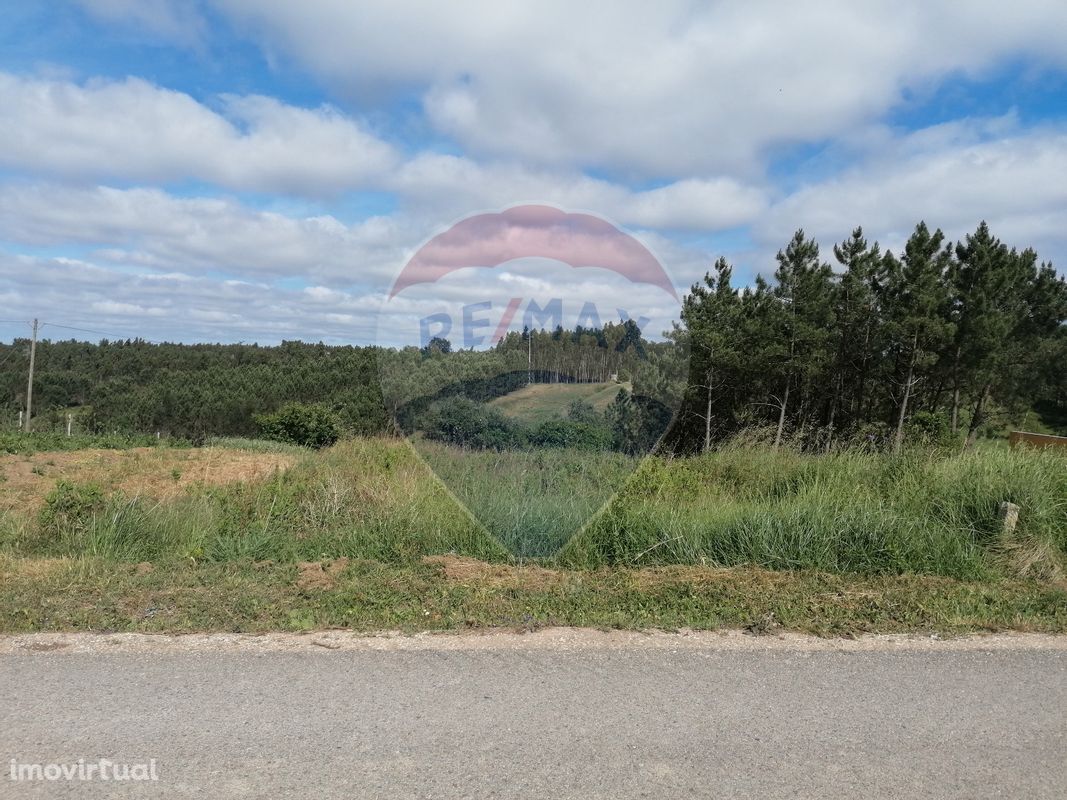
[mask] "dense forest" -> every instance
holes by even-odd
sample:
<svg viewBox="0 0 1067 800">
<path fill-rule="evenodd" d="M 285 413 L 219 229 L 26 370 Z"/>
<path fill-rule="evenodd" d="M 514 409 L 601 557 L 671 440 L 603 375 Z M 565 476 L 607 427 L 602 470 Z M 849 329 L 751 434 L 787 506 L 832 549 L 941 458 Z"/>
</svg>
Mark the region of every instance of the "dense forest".
<svg viewBox="0 0 1067 800">
<path fill-rule="evenodd" d="M 799 230 L 778 256 L 773 279 L 757 278 L 752 287 L 734 287 L 731 267 L 723 258 L 685 297 L 680 321 L 663 342 L 646 340 L 632 322 L 593 329 L 512 332 L 488 351 L 454 351 L 446 340 L 402 350 L 285 342 L 278 346 L 153 344 L 140 340 L 87 342 L 41 340 L 37 346 L 34 428 L 58 430 L 71 412 L 80 431 L 154 433 L 198 440 L 210 435 L 252 436 L 262 432 L 263 416 L 292 403 L 322 406 L 335 416 L 343 432 L 358 435 L 427 425 L 448 428 L 442 408 L 471 420 L 489 419 L 454 399 L 457 395 L 481 403 L 532 382 L 618 382 L 629 387 L 601 420 L 590 420 L 588 408 L 573 409 L 575 428 L 515 434 L 515 441 L 565 443 L 578 431 L 607 426 L 584 438 L 623 450 L 650 444 L 650 432 L 664 429 L 664 408 L 679 408 L 664 443 L 678 452 L 701 450 L 744 429 L 760 429 L 772 440 L 819 451 L 847 441 L 898 450 L 910 435 L 963 444 L 989 428 L 1018 423 L 1035 408 L 1050 425 L 1062 425 L 1067 413 L 1067 283 L 1031 249 L 1015 250 L 996 239 L 984 223 L 958 244 L 920 222 L 899 256 L 867 241 L 860 228 L 833 249 L 833 264 L 822 258 L 818 244 Z M 0 346 L 0 423 L 12 428 L 25 401 L 28 340 Z"/>
<path fill-rule="evenodd" d="M 749 425 L 771 426 L 776 443 L 788 435 L 807 448 L 830 447 L 835 439 L 869 440 L 898 450 L 910 428 L 923 428 L 930 437 L 971 443 L 987 423 L 1017 422 L 1035 406 L 1050 419 L 1063 420 L 1067 407 L 1067 285 L 1050 263 L 1040 263 L 1033 249 L 1013 250 L 993 236 L 985 222 L 958 244 L 947 242 L 943 233 L 919 222 L 899 256 L 867 241 L 859 228 L 832 249 L 837 269 L 820 257 L 819 245 L 799 230 L 778 257 L 773 283 L 759 278 L 753 287 L 739 290 L 732 285 L 732 268 L 723 258 L 687 296 L 674 340 L 689 344 L 689 376 L 681 413 L 672 435 L 677 445 L 692 450 Z"/>
<path fill-rule="evenodd" d="M 71 410 L 80 429 L 96 433 L 119 431 L 154 433 L 198 440 L 208 435 L 252 436 L 259 431 L 254 415 L 276 410 L 287 403 L 326 403 L 351 433 L 362 434 L 385 430 L 387 421 L 379 387 L 375 349 L 286 342 L 278 346 L 152 344 L 141 340 L 86 342 L 44 340 L 37 344 L 34 401 L 36 430 L 60 429 Z M 28 342 L 21 340 L 0 349 L 0 360 L 11 354 L 0 372 L 0 386 L 9 426 L 24 403 Z"/>
</svg>

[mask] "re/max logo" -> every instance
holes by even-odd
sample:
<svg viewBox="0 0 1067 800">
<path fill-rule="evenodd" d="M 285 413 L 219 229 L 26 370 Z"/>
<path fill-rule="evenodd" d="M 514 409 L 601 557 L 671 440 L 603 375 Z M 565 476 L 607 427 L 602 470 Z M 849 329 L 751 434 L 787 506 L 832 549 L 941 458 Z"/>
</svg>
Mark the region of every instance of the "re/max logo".
<svg viewBox="0 0 1067 800">
<path fill-rule="evenodd" d="M 463 348 L 477 347 L 485 343 L 487 337 L 483 330 L 493 327 L 493 304 L 490 300 L 463 305 L 461 313 Z M 563 326 L 564 310 L 562 298 L 553 298 L 543 305 L 530 298 L 523 312 L 523 327 L 532 331 L 542 329 L 552 330 Z M 424 348 L 435 338 L 449 338 L 454 326 L 453 316 L 447 312 L 439 312 L 420 319 L 420 343 Z M 490 344 L 494 345 L 505 336 L 523 303 L 523 298 L 512 298 L 505 308 L 490 339 Z M 582 304 L 575 323 L 575 327 L 602 328 L 601 316 L 595 302 L 587 301 Z M 629 312 L 621 308 L 615 308 L 620 322 L 624 323 L 632 319 Z M 643 329 L 650 319 L 642 316 L 634 320 L 639 329 Z"/>
</svg>

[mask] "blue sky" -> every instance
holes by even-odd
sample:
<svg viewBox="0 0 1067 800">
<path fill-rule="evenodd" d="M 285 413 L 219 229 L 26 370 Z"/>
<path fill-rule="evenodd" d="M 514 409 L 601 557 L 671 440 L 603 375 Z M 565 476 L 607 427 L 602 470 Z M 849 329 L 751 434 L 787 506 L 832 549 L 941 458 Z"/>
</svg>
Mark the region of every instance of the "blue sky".
<svg viewBox="0 0 1067 800">
<path fill-rule="evenodd" d="M 57 3 L 6 2 L 0 29 L 0 320 L 47 319 L 153 339 L 272 342 L 291 337 L 363 344 L 382 336 L 381 303 L 392 279 L 418 244 L 465 215 L 534 201 L 599 214 L 634 233 L 657 254 L 681 290 L 699 278 L 718 254 L 731 258 L 741 281 L 773 269 L 773 254 L 799 226 L 819 238 L 825 255 L 856 226 L 896 249 L 920 218 L 959 239 L 985 218 L 998 236 L 1062 266 L 1067 256 L 1067 13 L 1060 3 L 913 3 L 632 3 L 544 4 L 283 2 L 272 0 L 87 0 Z M 0 337 L 25 336 L 25 324 L 0 321 Z"/>
</svg>

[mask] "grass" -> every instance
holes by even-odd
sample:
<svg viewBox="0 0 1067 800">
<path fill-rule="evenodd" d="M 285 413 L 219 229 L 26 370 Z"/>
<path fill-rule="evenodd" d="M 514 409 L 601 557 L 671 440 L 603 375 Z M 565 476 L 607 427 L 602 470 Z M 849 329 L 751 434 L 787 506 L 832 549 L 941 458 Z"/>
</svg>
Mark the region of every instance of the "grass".
<svg viewBox="0 0 1067 800">
<path fill-rule="evenodd" d="M 0 518 L 0 549 L 20 556 L 75 557 L 85 554 L 126 562 L 172 558 L 218 562 L 244 558 L 295 561 L 344 556 L 398 562 L 433 553 L 456 551 L 480 558 L 507 559 L 507 551 L 449 497 L 405 444 L 383 440 L 351 440 L 320 454 L 307 453 L 289 469 L 273 472 L 264 480 L 219 484 L 191 483 L 179 494 L 163 501 L 148 495 L 104 490 L 95 483 L 57 482 L 35 520 L 27 521 L 12 513 Z M 172 477 L 164 478 L 166 489 L 174 489 Z"/>
<path fill-rule="evenodd" d="M 566 545 L 558 560 L 568 565 L 590 567 L 601 563 L 756 565 L 774 569 L 810 569 L 871 574 L 914 572 L 964 578 L 982 578 L 1005 572 L 1022 556 L 1032 560 L 1028 571 L 1052 578 L 1063 575 L 1067 538 L 1067 460 L 1057 453 L 989 446 L 958 457 L 914 453 L 895 458 L 874 454 L 844 453 L 816 456 L 764 449 L 730 448 L 689 460 L 647 460 L 604 514 Z M 1005 500 L 1022 506 L 1019 528 L 1008 540 L 999 534 L 998 505 Z"/>
<path fill-rule="evenodd" d="M 252 439 L 237 437 L 209 437 L 205 443 L 205 447 L 238 450 L 256 453 L 266 453 L 304 455 L 309 453 L 309 449 L 298 445 L 262 439 Z"/>
<path fill-rule="evenodd" d="M 188 447 L 189 443 L 182 440 L 160 439 L 150 435 L 107 434 L 101 435 L 77 434 L 69 437 L 61 433 L 39 432 L 27 433 L 9 431 L 0 433 L 0 453 L 25 454 L 72 451 L 94 448 L 121 450 L 142 447 L 171 446 Z"/>
<path fill-rule="evenodd" d="M 968 579 L 1020 574 L 1048 578 L 1063 576 L 1067 549 L 1067 471 L 1062 453 L 988 446 L 960 457 L 915 453 L 900 457 L 848 452 L 818 456 L 739 446 L 693 458 L 634 460 L 618 454 L 561 450 L 465 451 L 431 442 L 416 443 L 424 464 L 407 443 L 382 438 L 346 441 L 322 453 L 300 452 L 289 468 L 261 472 L 262 480 L 208 483 L 188 478 L 182 463 L 160 460 L 158 480 L 144 482 L 145 491 L 120 491 L 92 482 L 56 481 L 37 520 L 22 520 L 13 508 L 0 522 L 0 550 L 23 556 L 75 557 L 86 553 L 123 561 L 173 557 L 218 561 L 245 558 L 291 561 L 344 557 L 396 562 L 449 552 L 485 560 L 537 559 L 575 568 L 684 564 L 884 574 L 921 573 Z M 1022 507 L 1019 526 L 1010 538 L 1000 534 L 996 507 L 1005 500 Z M 123 468 L 151 469 L 156 460 L 140 458 Z M 140 486 L 124 478 L 118 486 Z"/>
<path fill-rule="evenodd" d="M 530 579 L 514 567 L 450 576 L 448 564 L 420 562 L 399 565 L 350 560 L 323 572 L 329 579 L 313 584 L 303 580 L 303 566 L 272 562 L 121 564 L 98 558 L 22 560 L 0 555 L 0 630 L 9 632 L 86 630 L 158 632 L 308 630 L 339 627 L 362 631 L 460 630 L 499 627 L 528 630 L 555 624 L 606 628 L 744 628 L 758 634 L 783 629 L 826 635 L 922 631 L 949 634 L 1002 630 L 1067 632 L 1067 591 L 1029 581 L 972 582 L 926 576 L 854 576 L 805 571 L 775 572 L 752 568 L 714 571 L 706 568 L 614 569 L 540 573 Z"/>
<path fill-rule="evenodd" d="M 629 385 L 612 382 L 597 383 L 582 383 L 532 384 L 491 401 L 490 405 L 507 415 L 535 425 L 556 417 L 565 417 L 571 403 L 575 400 L 583 400 L 592 404 L 596 410 L 603 411 L 614 401 L 620 389 L 630 389 Z"/>
<path fill-rule="evenodd" d="M 58 478 L 38 511 L 0 504 L 0 629 L 233 630 L 299 629 L 338 625 L 365 630 L 566 624 L 620 627 L 774 626 L 823 633 L 912 630 L 1067 630 L 1067 461 L 1062 453 L 987 445 L 965 456 L 914 452 L 900 457 L 848 452 L 816 456 L 739 446 L 693 458 L 634 461 L 612 454 L 561 451 L 467 452 L 420 442 L 421 459 L 406 442 L 388 439 L 349 440 L 323 452 L 261 453 L 261 458 L 284 458 L 291 466 L 232 484 L 187 480 L 184 465 L 161 460 L 162 478 L 142 484 L 163 494 Z M 1001 532 L 996 511 L 1003 500 L 1022 507 L 1018 529 L 1009 536 Z M 217 449 L 210 458 L 248 459 L 251 454 Z"/>
<path fill-rule="evenodd" d="M 415 443 L 416 450 L 448 488 L 507 550 L 521 558 L 548 558 L 555 554 L 603 506 L 631 475 L 637 463 L 634 458 L 619 453 L 557 449 L 540 449 L 517 451 L 468 451 L 421 439 Z"/>
</svg>

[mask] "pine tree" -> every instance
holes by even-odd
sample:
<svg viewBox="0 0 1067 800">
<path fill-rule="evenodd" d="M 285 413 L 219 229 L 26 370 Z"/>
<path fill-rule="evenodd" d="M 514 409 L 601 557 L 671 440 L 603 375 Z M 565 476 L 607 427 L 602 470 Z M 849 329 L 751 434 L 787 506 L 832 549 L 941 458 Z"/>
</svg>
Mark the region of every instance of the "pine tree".
<svg viewBox="0 0 1067 800">
<path fill-rule="evenodd" d="M 923 378 L 923 370 L 936 360 L 938 353 L 952 334 L 953 327 L 950 318 L 950 296 L 946 274 L 951 258 L 950 248 L 943 247 L 944 235 L 939 228 L 931 233 L 924 222 L 920 222 L 906 244 L 902 258 L 898 260 L 889 253 L 883 260 L 881 299 L 887 318 L 887 328 L 892 338 L 891 351 L 896 358 L 902 380 L 900 386 L 893 449 L 898 453 L 903 445 L 904 427 L 915 386 Z"/>
<path fill-rule="evenodd" d="M 845 269 L 835 294 L 835 304 L 837 349 L 834 390 L 829 413 L 827 447 L 830 446 L 838 415 L 843 411 L 847 412 L 850 423 L 863 416 L 871 370 L 881 344 L 882 326 L 875 288 L 876 279 L 882 255 L 878 244 L 868 245 L 861 228 L 857 227 L 849 239 L 834 247 L 835 258 Z"/>
<path fill-rule="evenodd" d="M 818 244 L 812 239 L 807 239 L 803 230 L 798 230 L 784 251 L 779 251 L 776 257 L 778 264 L 775 274 L 777 283 L 773 293 L 780 306 L 779 322 L 785 354 L 782 394 L 779 398 L 779 417 L 774 443 L 776 447 L 781 443 L 788 413 L 791 393 L 796 390 L 798 411 L 794 416 L 801 417 L 808 399 L 804 393 L 827 368 L 831 360 L 830 333 L 834 319 L 832 271 L 828 264 L 820 262 Z"/>
<path fill-rule="evenodd" d="M 713 406 L 717 392 L 736 385 L 736 375 L 741 354 L 738 323 L 741 299 L 731 284 L 732 268 L 724 258 L 718 258 L 711 272 L 705 275 L 703 284 L 695 284 L 685 299 L 681 313 L 682 321 L 689 333 L 690 363 L 690 387 L 692 395 L 688 399 L 693 409 L 701 408 L 701 412 L 695 414 L 701 418 L 703 425 L 703 451 L 711 447 L 713 428 Z M 720 412 L 728 416 L 733 410 L 725 403 Z"/>
</svg>

